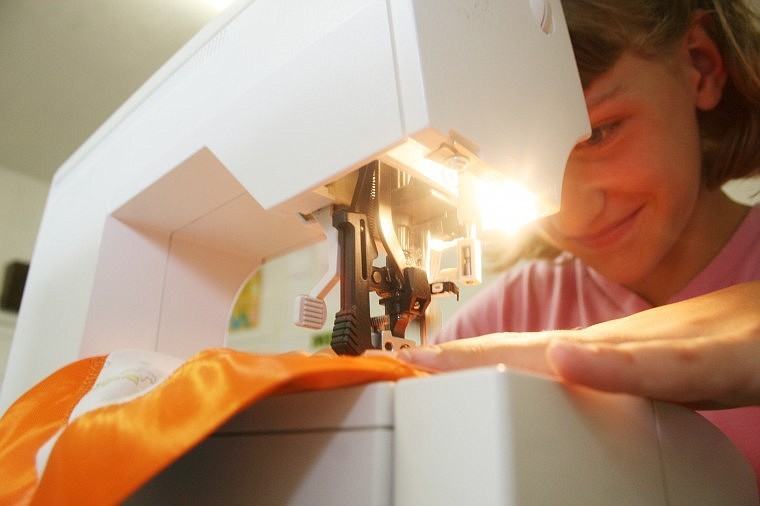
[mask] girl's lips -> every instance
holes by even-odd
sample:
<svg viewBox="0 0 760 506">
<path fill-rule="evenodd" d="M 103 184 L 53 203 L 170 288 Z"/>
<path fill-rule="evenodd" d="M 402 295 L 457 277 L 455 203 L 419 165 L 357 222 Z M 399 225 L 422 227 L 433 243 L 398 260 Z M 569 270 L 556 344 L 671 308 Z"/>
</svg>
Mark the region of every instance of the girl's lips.
<svg viewBox="0 0 760 506">
<path fill-rule="evenodd" d="M 569 238 L 577 243 L 586 249 L 596 250 L 606 248 L 616 243 L 624 237 L 634 226 L 643 208 L 643 206 L 636 209 L 635 211 L 621 219 L 612 223 L 593 233 Z"/>
</svg>

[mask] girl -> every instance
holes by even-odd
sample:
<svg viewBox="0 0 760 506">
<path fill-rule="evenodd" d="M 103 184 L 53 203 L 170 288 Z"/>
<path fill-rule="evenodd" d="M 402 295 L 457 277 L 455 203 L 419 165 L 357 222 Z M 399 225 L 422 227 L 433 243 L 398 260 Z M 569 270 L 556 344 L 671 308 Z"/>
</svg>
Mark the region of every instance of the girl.
<svg viewBox="0 0 760 506">
<path fill-rule="evenodd" d="M 433 339 L 440 344 L 399 353 L 400 359 L 439 370 L 497 363 L 534 370 L 603 390 L 625 392 L 707 408 L 744 408 L 702 413 L 734 440 L 760 475 L 760 281 L 760 206 L 751 209 L 733 202 L 720 189 L 726 181 L 759 173 L 760 163 L 760 23 L 751 6 L 739 0 L 563 0 L 563 5 L 575 52 L 593 132 L 571 152 L 567 163 L 560 213 L 540 222 L 538 235 L 553 255 L 513 268 L 480 293 Z"/>
</svg>

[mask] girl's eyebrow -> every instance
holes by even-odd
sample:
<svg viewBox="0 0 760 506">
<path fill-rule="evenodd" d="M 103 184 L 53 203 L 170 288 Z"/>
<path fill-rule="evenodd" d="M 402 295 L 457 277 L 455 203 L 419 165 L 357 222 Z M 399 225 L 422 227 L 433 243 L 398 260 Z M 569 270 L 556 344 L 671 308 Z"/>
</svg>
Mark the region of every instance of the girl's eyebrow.
<svg viewBox="0 0 760 506">
<path fill-rule="evenodd" d="M 627 89 L 623 84 L 619 83 L 611 89 L 602 91 L 597 93 L 593 92 L 587 94 L 586 98 L 587 108 L 590 111 L 607 101 L 620 95 Z"/>
</svg>

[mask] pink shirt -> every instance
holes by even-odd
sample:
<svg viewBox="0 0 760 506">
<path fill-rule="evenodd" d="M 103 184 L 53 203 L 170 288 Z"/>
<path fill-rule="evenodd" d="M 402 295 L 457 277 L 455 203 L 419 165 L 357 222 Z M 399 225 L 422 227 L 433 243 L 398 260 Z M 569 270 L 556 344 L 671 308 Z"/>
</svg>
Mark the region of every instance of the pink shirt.
<svg viewBox="0 0 760 506">
<path fill-rule="evenodd" d="M 569 254 L 564 254 L 554 260 L 534 261 L 505 272 L 471 299 L 444 327 L 430 342 L 440 342 L 503 331 L 524 332 L 557 329 L 580 328 L 651 308 L 650 304 L 622 286 L 607 279 Z M 760 279 L 760 206 L 755 206 L 726 245 L 707 267 L 668 302 L 676 302 L 743 282 Z M 701 412 L 704 416 L 721 429 L 745 455 L 754 468 L 760 484 L 760 407 L 753 406 L 728 410 Z"/>
</svg>

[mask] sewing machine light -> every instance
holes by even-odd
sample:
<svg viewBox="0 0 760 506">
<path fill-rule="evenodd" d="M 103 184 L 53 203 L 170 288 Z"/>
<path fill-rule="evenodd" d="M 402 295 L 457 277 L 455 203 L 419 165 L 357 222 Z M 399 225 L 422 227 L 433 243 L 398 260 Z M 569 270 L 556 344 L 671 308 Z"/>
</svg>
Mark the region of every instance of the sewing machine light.
<svg viewBox="0 0 760 506">
<path fill-rule="evenodd" d="M 477 181 L 476 186 L 477 199 L 480 210 L 480 218 L 482 230 L 487 231 L 497 230 L 512 235 L 516 234 L 521 227 L 547 213 L 542 211 L 540 199 L 523 185 L 510 180 L 498 181 L 487 181 L 482 179 Z"/>
<path fill-rule="evenodd" d="M 459 206 L 457 210 L 460 223 L 478 223 L 480 232 L 498 231 L 513 236 L 525 225 L 550 212 L 550 207 L 522 183 L 508 178 L 495 170 L 481 166 L 474 170 L 459 173 L 457 188 Z"/>
<path fill-rule="evenodd" d="M 458 191 L 459 179 L 459 167 L 452 167 L 444 162 L 443 158 L 432 157 L 429 149 L 413 139 L 409 138 L 404 142 L 387 151 L 380 159 L 400 169 L 408 171 L 432 186 L 449 195 L 456 195 Z"/>
</svg>

